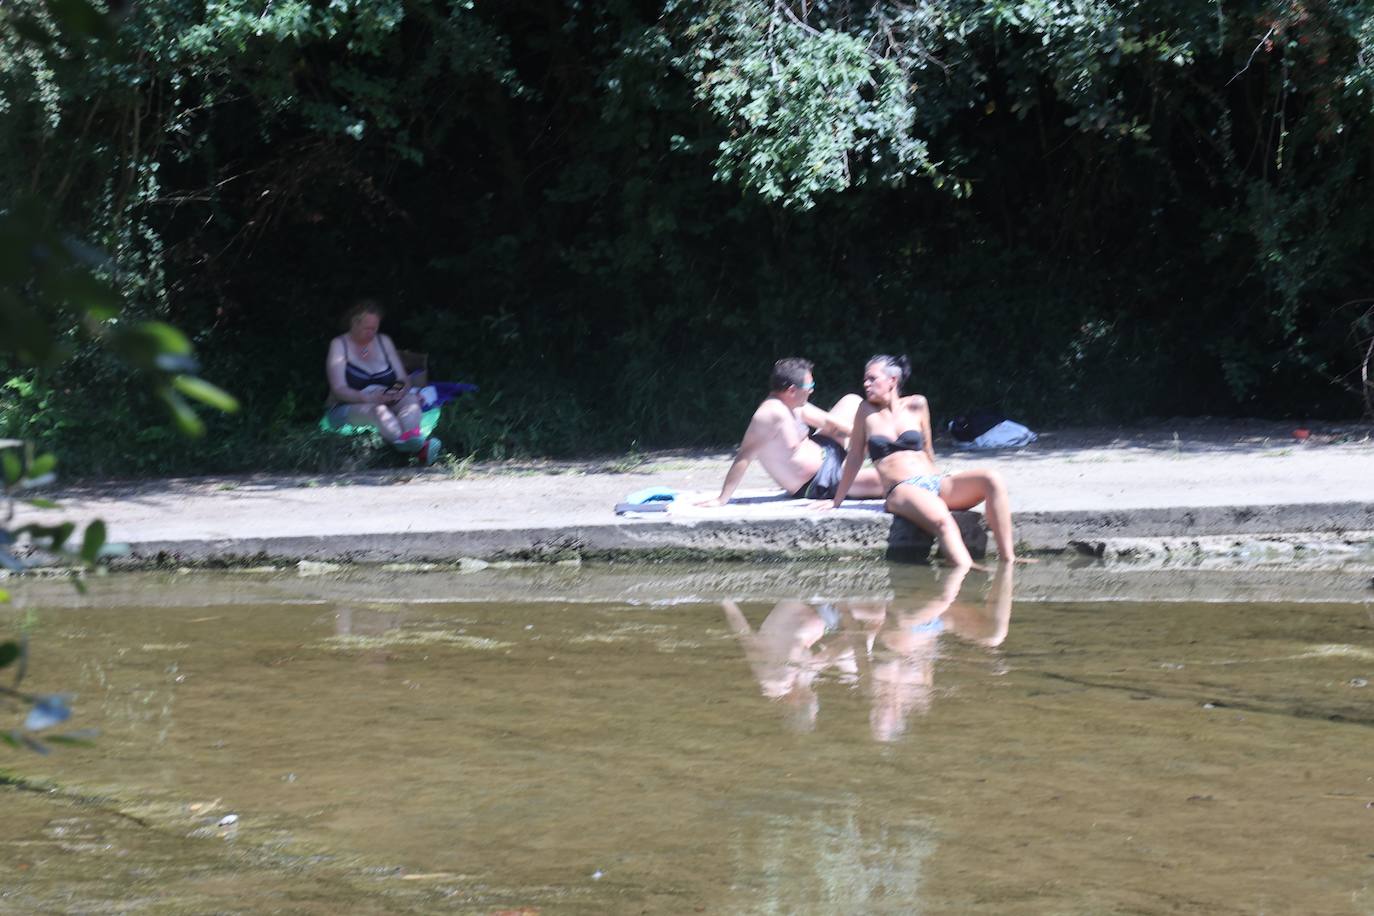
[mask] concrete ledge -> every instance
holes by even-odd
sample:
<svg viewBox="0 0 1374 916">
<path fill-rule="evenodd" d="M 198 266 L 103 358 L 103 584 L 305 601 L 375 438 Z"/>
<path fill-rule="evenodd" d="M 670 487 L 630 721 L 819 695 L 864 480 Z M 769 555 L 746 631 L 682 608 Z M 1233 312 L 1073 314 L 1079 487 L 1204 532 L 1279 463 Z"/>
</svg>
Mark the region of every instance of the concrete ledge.
<svg viewBox="0 0 1374 916">
<path fill-rule="evenodd" d="M 1374 530 L 1374 502 L 1280 504 L 1184 508 L 1147 508 L 1110 511 L 1028 512 L 1016 516 L 1017 538 L 1035 550 L 1058 549 L 1072 542 L 1089 542 L 1121 537 L 1133 538 L 1263 534 L 1341 534 L 1346 532 Z"/>
<path fill-rule="evenodd" d="M 785 519 L 627 520 L 607 524 L 337 535 L 135 541 L 121 565 L 230 565 L 266 561 L 315 561 L 365 563 L 419 562 L 450 563 L 463 559 L 557 561 L 571 559 L 647 560 L 686 559 L 771 559 L 836 556 L 923 558 L 930 551 L 930 539 L 907 521 L 869 512 L 844 511 Z M 1016 518 L 1018 544 L 1026 554 L 1050 554 L 1068 551 L 1106 558 L 1182 550 L 1192 538 L 1256 538 L 1329 536 L 1311 541 L 1313 551 L 1336 543 L 1328 537 L 1351 534 L 1355 544 L 1369 539 L 1362 532 L 1374 531 L 1374 504 L 1327 504 L 1025 513 Z M 973 554 L 981 556 L 988 541 L 980 514 L 956 513 Z"/>
<path fill-rule="evenodd" d="M 454 562 L 462 559 L 555 561 L 578 558 L 613 559 L 768 559 L 802 555 L 881 554 L 887 543 L 890 520 L 866 512 L 862 518 L 813 520 L 693 521 L 676 522 L 636 521 L 599 525 L 577 525 L 554 528 L 523 528 L 369 534 L 137 542 L 130 545 L 130 555 L 120 565 L 159 563 L 237 563 L 262 560 L 311 560 L 360 563 L 419 562 Z"/>
</svg>

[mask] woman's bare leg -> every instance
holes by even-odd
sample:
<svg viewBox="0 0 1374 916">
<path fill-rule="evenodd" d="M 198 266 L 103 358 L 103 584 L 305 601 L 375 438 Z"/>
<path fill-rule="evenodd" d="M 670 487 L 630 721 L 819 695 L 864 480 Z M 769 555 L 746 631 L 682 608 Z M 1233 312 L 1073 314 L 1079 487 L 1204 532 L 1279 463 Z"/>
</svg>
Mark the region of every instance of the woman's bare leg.
<svg viewBox="0 0 1374 916">
<path fill-rule="evenodd" d="M 928 491 L 910 484 L 900 484 L 893 490 L 886 503 L 887 511 L 907 519 L 938 539 L 941 556 L 954 567 L 968 567 L 973 565 L 973 560 L 964 542 L 956 520 L 952 516 L 950 509 L 941 499 Z"/>
<path fill-rule="evenodd" d="M 1009 624 L 1012 611 L 1013 587 L 1014 583 L 1013 564 L 1000 564 L 993 577 L 986 607 L 989 619 L 993 624 L 992 633 L 983 640 L 984 644 L 993 647 L 1000 645 L 1005 639 L 1009 631 Z"/>
<path fill-rule="evenodd" d="M 966 601 L 955 602 L 943 618 L 949 623 L 949 629 L 961 638 L 988 648 L 998 647 L 1007 637 L 1012 606 L 1012 589 L 1015 564 L 999 563 L 992 576 L 988 595 L 983 605 L 975 605 Z"/>
<path fill-rule="evenodd" d="M 377 430 L 383 440 L 391 445 L 398 441 L 403 431 L 400 422 L 388 406 L 379 404 L 354 404 L 349 406 L 345 419 L 346 424 L 356 426 L 369 426 Z"/>
<path fill-rule="evenodd" d="M 861 397 L 856 394 L 847 394 L 840 399 L 828 412 L 835 422 L 841 424 L 847 429 L 852 429 L 856 420 L 858 409 L 863 402 Z M 836 436 L 837 441 L 847 450 L 849 446 L 848 436 Z"/>
<path fill-rule="evenodd" d="M 955 510 L 967 510 L 981 503 L 986 503 L 984 514 L 987 524 L 993 535 L 1000 562 L 1016 562 L 1015 543 L 1008 491 L 1000 474 L 990 469 L 974 469 L 949 475 L 942 483 L 940 497 L 949 508 Z"/>
<path fill-rule="evenodd" d="M 885 492 L 885 485 L 875 469 L 869 467 L 861 469 L 847 495 L 849 498 L 864 499 L 874 499 L 882 497 Z"/>
<path fill-rule="evenodd" d="M 422 415 L 418 397 L 413 394 L 407 394 L 391 407 L 403 431 L 407 431 L 419 428 Z"/>
</svg>

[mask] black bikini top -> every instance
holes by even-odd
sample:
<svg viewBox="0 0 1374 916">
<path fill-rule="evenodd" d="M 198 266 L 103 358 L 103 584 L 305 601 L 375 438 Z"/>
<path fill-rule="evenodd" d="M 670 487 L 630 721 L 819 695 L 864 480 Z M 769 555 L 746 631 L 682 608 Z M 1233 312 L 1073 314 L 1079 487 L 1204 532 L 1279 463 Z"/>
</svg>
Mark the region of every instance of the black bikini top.
<svg viewBox="0 0 1374 916">
<path fill-rule="evenodd" d="M 895 440 L 881 435 L 872 435 L 868 437 L 868 449 L 870 458 L 875 462 L 898 451 L 923 451 L 925 446 L 924 435 L 920 429 L 910 429 L 899 434 Z"/>
<path fill-rule="evenodd" d="M 345 370 L 345 383 L 353 390 L 361 391 L 371 386 L 377 385 L 389 387 L 398 381 L 397 373 L 391 364 L 384 348 L 379 344 L 378 348 L 386 361 L 385 369 L 371 371 L 356 365 L 348 357 L 348 343 L 345 335 L 344 347 L 346 359 Z"/>
</svg>

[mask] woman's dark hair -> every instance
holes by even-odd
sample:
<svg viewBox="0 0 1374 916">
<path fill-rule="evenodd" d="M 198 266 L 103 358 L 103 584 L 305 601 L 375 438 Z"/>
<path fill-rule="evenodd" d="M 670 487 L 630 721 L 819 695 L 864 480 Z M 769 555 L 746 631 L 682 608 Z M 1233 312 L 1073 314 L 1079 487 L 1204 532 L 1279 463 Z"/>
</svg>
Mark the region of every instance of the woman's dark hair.
<svg viewBox="0 0 1374 916">
<path fill-rule="evenodd" d="M 354 323 L 363 315 L 370 314 L 377 316 L 379 320 L 383 318 L 385 314 L 379 303 L 375 299 L 365 298 L 354 302 L 344 314 L 343 321 L 345 333 L 350 331 Z"/>
<path fill-rule="evenodd" d="M 909 358 L 904 355 L 894 356 L 881 354 L 872 356 L 864 365 L 881 364 L 889 376 L 893 377 L 898 379 L 898 390 L 902 389 L 909 378 L 911 369 Z"/>
</svg>

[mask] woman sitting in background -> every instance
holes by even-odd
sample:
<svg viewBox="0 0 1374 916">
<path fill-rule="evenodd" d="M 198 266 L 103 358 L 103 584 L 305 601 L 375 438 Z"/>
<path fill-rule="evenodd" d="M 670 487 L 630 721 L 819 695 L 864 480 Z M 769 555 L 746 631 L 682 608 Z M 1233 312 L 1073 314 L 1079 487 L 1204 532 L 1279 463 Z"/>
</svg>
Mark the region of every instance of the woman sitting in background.
<svg viewBox="0 0 1374 916">
<path fill-rule="evenodd" d="M 905 518 L 937 538 L 942 556 L 957 568 L 972 565 L 972 559 L 950 510 L 967 510 L 985 501 L 985 521 L 993 534 L 1000 562 L 1016 561 L 1008 492 L 1000 475 L 994 470 L 976 469 L 941 475 L 934 461 L 930 416 L 927 400 L 922 395 L 901 396 L 901 388 L 911 374 L 908 358 L 879 355 L 867 361 L 863 382 L 865 402 L 856 415 L 848 455 L 832 504 L 838 509 L 857 475 L 866 449 L 885 487 L 887 511 Z"/>
<path fill-rule="evenodd" d="M 439 439 L 432 437 L 426 439 L 420 431 L 421 405 L 410 387 L 401 358 L 389 337 L 379 333 L 382 311 L 375 301 L 362 300 L 346 314 L 347 331 L 331 341 L 326 362 L 326 375 L 330 390 L 327 419 L 335 429 L 344 425 L 375 428 L 384 441 L 405 452 L 418 452 L 424 464 L 432 464 L 440 449 Z"/>
</svg>

